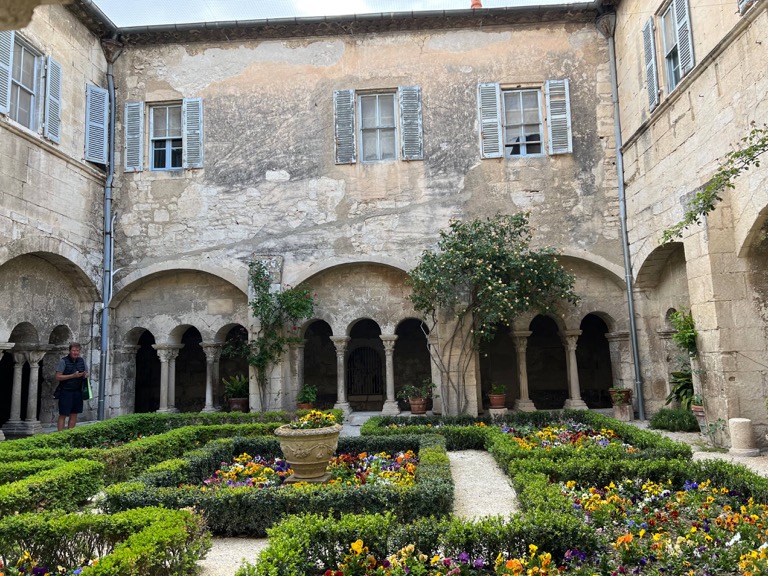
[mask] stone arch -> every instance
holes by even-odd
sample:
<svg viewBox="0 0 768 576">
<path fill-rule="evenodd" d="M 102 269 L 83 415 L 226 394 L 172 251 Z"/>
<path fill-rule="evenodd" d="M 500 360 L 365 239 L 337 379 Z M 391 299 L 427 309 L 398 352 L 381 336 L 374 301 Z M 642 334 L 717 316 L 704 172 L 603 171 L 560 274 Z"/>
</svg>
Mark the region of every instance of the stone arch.
<svg viewBox="0 0 768 576">
<path fill-rule="evenodd" d="M 202 333 L 197 327 L 185 324 L 183 332 L 179 336 L 178 344 L 183 345 L 176 360 L 176 406 L 181 412 L 194 411 L 200 411 L 205 407 L 206 398 L 207 359 L 201 343 L 206 342 Z M 214 406 L 219 406 L 221 401 L 218 383 L 218 375 L 214 373 Z"/>
<path fill-rule="evenodd" d="M 67 345 L 75 339 L 69 327 L 65 325 L 57 325 L 51 331 L 48 340 L 48 344 L 59 346 Z"/>
<path fill-rule="evenodd" d="M 30 344 L 35 345 L 39 344 L 39 337 L 38 330 L 29 322 L 21 322 L 13 328 L 9 337 L 9 342 L 13 342 L 17 344 Z"/>
<path fill-rule="evenodd" d="M 345 268 L 350 266 L 369 265 L 395 269 L 407 275 L 408 269 L 401 260 L 382 256 L 367 256 L 365 260 L 362 260 L 351 257 L 343 258 L 330 258 L 322 260 L 317 269 L 311 266 L 304 268 L 288 269 L 284 272 L 283 279 L 283 283 L 297 286 L 311 279 L 322 275 L 331 269 L 340 268 Z"/>
<path fill-rule="evenodd" d="M 481 343 L 479 360 L 481 379 L 480 384 L 482 397 L 486 398 L 491 391 L 491 387 L 495 383 L 503 384 L 506 389 L 507 399 L 510 403 L 515 399 L 520 397 L 520 391 L 518 377 L 516 350 L 512 330 L 503 325 L 499 324 L 491 341 Z M 533 320 L 532 316 L 528 321 L 528 325 Z"/>
<path fill-rule="evenodd" d="M 588 263 L 601 270 L 604 274 L 625 289 L 626 284 L 624 279 L 625 275 L 623 266 L 614 263 L 600 256 L 582 249 L 571 247 L 564 247 L 560 249 L 561 260 L 565 263 L 570 260 Z"/>
<path fill-rule="evenodd" d="M 528 328 L 531 333 L 527 341 L 526 361 L 529 385 L 529 396 L 535 405 L 537 409 L 551 409 L 562 408 L 568 396 L 568 380 L 566 362 L 566 351 L 562 341 L 562 334 L 565 327 L 553 316 L 537 315 L 532 320 Z"/>
<path fill-rule="evenodd" d="M 741 243 L 737 245 L 736 253 L 740 257 L 747 257 L 754 248 L 758 247 L 764 242 L 768 228 L 768 203 L 756 214 Z"/>
<path fill-rule="evenodd" d="M 635 282 L 635 287 L 643 289 L 655 288 L 659 283 L 662 272 L 671 257 L 680 250 L 684 250 L 684 246 L 682 242 L 671 242 L 665 245 L 657 247 L 648 253 L 639 266 Z"/>
<path fill-rule="evenodd" d="M 611 404 L 608 389 L 613 386 L 613 364 L 609 343 L 606 336 L 611 330 L 609 325 L 600 314 L 588 313 L 582 320 L 579 327 L 582 333 L 578 336 L 576 354 L 581 397 L 590 409 L 603 408 L 609 408 Z"/>
<path fill-rule="evenodd" d="M 380 411 L 383 406 L 385 390 L 385 356 L 383 343 L 379 337 L 383 332 L 380 326 L 375 320 L 368 318 L 360 318 L 351 323 L 349 330 L 349 341 L 347 345 L 346 364 L 346 374 L 347 400 L 354 410 L 368 411 L 373 410 Z"/>
<path fill-rule="evenodd" d="M 159 407 L 160 373 L 160 360 L 154 346 L 157 342 L 154 334 L 149 330 L 143 330 L 138 336 L 136 341 L 134 361 L 135 365 L 134 390 L 133 399 L 133 412 L 140 413 L 155 412 Z"/>
<path fill-rule="evenodd" d="M 337 368 L 336 349 L 330 338 L 333 334 L 332 328 L 325 320 L 316 318 L 303 327 L 303 335 L 305 343 L 303 350 L 303 384 L 316 386 L 318 393 L 316 407 L 332 407 L 337 399 Z"/>
<path fill-rule="evenodd" d="M 224 379 L 238 375 L 242 375 L 248 378 L 249 374 L 249 365 L 246 356 L 235 356 L 228 353 L 229 346 L 233 345 L 237 346 L 240 342 L 247 343 L 248 339 L 248 331 L 243 325 L 235 323 L 231 323 L 224 326 L 217 331 L 213 341 L 222 345 L 222 351 L 219 362 L 219 367 L 218 382 L 213 383 L 216 385 L 220 384 Z"/>
<path fill-rule="evenodd" d="M 395 333 L 398 337 L 395 343 L 393 355 L 393 364 L 395 387 L 396 394 L 406 384 L 420 384 L 426 379 L 432 380 L 432 370 L 430 354 L 427 344 L 428 329 L 421 319 L 413 317 L 402 319 L 396 326 Z M 405 409 L 403 404 L 400 409 Z"/>
</svg>

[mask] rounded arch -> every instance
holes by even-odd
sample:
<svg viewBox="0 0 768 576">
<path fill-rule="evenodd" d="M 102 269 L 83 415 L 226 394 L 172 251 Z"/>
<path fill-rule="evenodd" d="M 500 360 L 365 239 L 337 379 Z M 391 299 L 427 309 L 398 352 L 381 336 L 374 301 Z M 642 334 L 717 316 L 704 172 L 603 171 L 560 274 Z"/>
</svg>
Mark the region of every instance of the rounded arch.
<svg viewBox="0 0 768 576">
<path fill-rule="evenodd" d="M 125 345 L 134 346 L 139 345 L 139 341 L 144 333 L 150 331 L 144 327 L 134 327 L 129 330 L 125 333 L 123 337 L 123 341 Z M 152 339 L 154 342 L 154 334 Z"/>
<path fill-rule="evenodd" d="M 684 246 L 682 242 L 672 242 L 652 249 L 642 260 L 638 259 L 641 263 L 638 269 L 635 282 L 637 288 L 652 288 L 657 286 L 662 276 L 662 272 L 670 258 L 678 251 L 684 251 Z"/>
<path fill-rule="evenodd" d="M 761 245 L 764 241 L 766 233 L 768 230 L 768 205 L 765 205 L 755 216 L 743 239 L 739 245 L 738 243 L 736 252 L 739 257 L 746 257 L 757 247 Z"/>
<path fill-rule="evenodd" d="M 57 325 L 50 333 L 48 339 L 48 344 L 55 345 L 65 345 L 74 340 L 73 334 L 69 327 L 65 325 Z"/>
<path fill-rule="evenodd" d="M 247 330 L 241 323 L 233 322 L 224 325 L 215 332 L 213 341 L 217 343 L 224 343 L 234 337 L 233 331 L 242 332 L 247 341 L 248 335 Z"/>
<path fill-rule="evenodd" d="M 617 330 L 617 323 L 613 316 L 607 312 L 599 310 L 590 310 L 585 313 L 581 320 L 579 324 L 579 329 L 583 329 L 581 327 L 586 317 L 593 316 L 597 318 L 605 325 L 607 333 L 613 332 Z"/>
<path fill-rule="evenodd" d="M 336 349 L 330 338 L 333 334 L 332 327 L 323 319 L 314 319 L 304 327 L 303 336 L 305 343 L 303 350 L 303 384 L 317 387 L 316 407 L 332 407 L 337 400 L 337 360 Z"/>
<path fill-rule="evenodd" d="M 600 269 L 610 277 L 614 281 L 623 287 L 627 286 L 624 279 L 624 270 L 623 266 L 615 264 L 603 257 L 584 250 L 571 247 L 565 247 L 560 250 L 561 261 L 571 259 L 588 263 Z"/>
<path fill-rule="evenodd" d="M 608 390 L 613 384 L 613 367 L 610 349 L 606 335 L 611 331 L 609 325 L 599 313 L 589 313 L 584 316 L 579 325 L 581 332 L 577 340 L 576 355 L 581 396 L 590 409 L 609 408 L 611 404 Z"/>
<path fill-rule="evenodd" d="M 350 257 L 344 258 L 330 258 L 317 262 L 317 267 L 313 264 L 303 268 L 290 269 L 288 266 L 283 274 L 283 283 L 296 286 L 324 273 L 333 268 L 355 265 L 363 265 L 367 264 L 378 265 L 394 269 L 406 274 L 410 268 L 405 265 L 402 260 L 385 257 L 378 257 L 370 256 L 363 260 Z"/>
<path fill-rule="evenodd" d="M 39 335 L 37 329 L 30 322 L 21 322 L 14 327 L 11 331 L 8 341 L 20 344 L 39 344 Z"/>
<path fill-rule="evenodd" d="M 182 340 L 189 329 L 192 328 L 197 331 L 200 335 L 201 338 L 204 342 L 204 337 L 200 331 L 194 325 L 190 324 L 180 324 L 173 328 L 169 333 L 168 337 L 167 342 L 162 342 L 164 343 L 177 345 L 182 343 Z"/>
<path fill-rule="evenodd" d="M 376 325 L 376 329 L 378 330 L 378 335 L 381 335 L 383 333 L 381 325 L 377 320 L 371 317 L 365 316 L 356 319 L 349 323 L 344 332 L 344 334 L 351 337 L 355 337 L 354 333 L 357 327 L 359 332 L 361 326 L 368 326 L 369 322 Z"/>
</svg>

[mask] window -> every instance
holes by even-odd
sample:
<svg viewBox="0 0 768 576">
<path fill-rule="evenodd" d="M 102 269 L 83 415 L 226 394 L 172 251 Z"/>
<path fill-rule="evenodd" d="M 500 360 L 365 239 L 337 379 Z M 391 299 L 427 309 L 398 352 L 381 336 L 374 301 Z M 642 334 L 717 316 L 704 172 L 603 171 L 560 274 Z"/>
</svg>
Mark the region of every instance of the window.
<svg viewBox="0 0 768 576">
<path fill-rule="evenodd" d="M 693 68 L 693 49 L 690 32 L 691 28 L 687 0 L 674 0 L 663 12 L 661 18 L 665 69 L 667 89 L 668 93 L 674 90 L 683 76 Z"/>
<path fill-rule="evenodd" d="M 677 30 L 674 18 L 674 8 L 671 4 L 664 13 L 662 17 L 662 26 L 664 41 L 664 55 L 667 74 L 667 85 L 670 92 L 674 89 L 679 82 L 681 76 L 680 71 L 680 64 L 677 41 Z"/>
<path fill-rule="evenodd" d="M 517 156 L 538 155 L 542 154 L 542 124 L 540 106 L 540 90 L 535 90 L 502 90 L 503 100 L 503 114 L 504 144 L 505 156 Z"/>
<path fill-rule="evenodd" d="M 151 155 L 151 170 L 157 170 L 182 169 L 182 149 L 181 104 L 151 107 L 150 125 Z"/>
<path fill-rule="evenodd" d="M 483 83 L 478 85 L 478 99 L 480 134 L 480 152 L 482 158 L 494 158 L 543 155 L 544 151 L 542 109 L 542 90 L 538 88 L 526 88 L 502 89 L 498 83 Z M 547 133 L 547 152 L 551 155 L 572 153 L 572 136 L 569 85 L 568 79 L 546 81 L 544 87 Z"/>
<path fill-rule="evenodd" d="M 419 86 L 403 86 L 392 92 L 364 93 L 356 94 L 355 90 L 334 90 L 333 104 L 334 110 L 335 160 L 336 164 L 353 164 L 357 162 L 358 152 L 362 162 L 370 163 L 400 159 L 406 161 L 423 159 L 422 117 L 421 94 Z"/>
<path fill-rule="evenodd" d="M 148 107 L 149 117 L 149 162 L 151 170 L 163 171 L 199 168 L 203 168 L 203 98 L 186 98 L 180 103 L 153 104 Z M 126 172 L 138 172 L 144 170 L 145 122 L 145 103 L 140 101 L 128 101 L 125 106 L 124 127 L 125 136 L 124 155 L 124 168 Z"/>
<path fill-rule="evenodd" d="M 43 135 L 58 144 L 60 140 L 60 131 L 62 88 L 62 66 L 49 56 L 45 58 L 27 42 L 13 31 L 0 31 L 0 113 L 5 114 L 15 122 L 31 130 L 38 130 L 42 111 L 43 124 Z"/>
<path fill-rule="evenodd" d="M 387 94 L 364 94 L 359 97 L 359 124 L 361 128 L 361 155 L 364 162 L 391 160 L 397 160 L 396 132 L 395 93 Z"/>
</svg>

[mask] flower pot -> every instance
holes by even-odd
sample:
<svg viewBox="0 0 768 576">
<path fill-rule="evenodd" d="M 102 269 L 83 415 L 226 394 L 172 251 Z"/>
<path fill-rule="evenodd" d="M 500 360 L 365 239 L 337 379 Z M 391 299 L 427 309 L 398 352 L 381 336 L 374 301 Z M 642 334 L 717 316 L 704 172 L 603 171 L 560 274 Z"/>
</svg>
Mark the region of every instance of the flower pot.
<svg viewBox="0 0 768 576">
<path fill-rule="evenodd" d="M 231 398 L 227 400 L 230 412 L 248 412 L 248 398 Z"/>
<path fill-rule="evenodd" d="M 700 429 L 704 434 L 707 429 L 707 426 L 705 413 L 703 405 L 692 405 L 691 409 L 698 422 Z"/>
<path fill-rule="evenodd" d="M 504 408 L 506 401 L 506 394 L 489 394 L 490 408 Z"/>
<path fill-rule="evenodd" d="M 410 411 L 412 415 L 422 415 L 426 414 L 427 406 L 427 398 L 409 398 Z"/>
<path fill-rule="evenodd" d="M 311 410 L 315 407 L 313 403 L 301 402 L 297 402 L 296 406 L 298 410 Z"/>
<path fill-rule="evenodd" d="M 294 471 L 293 475 L 285 481 L 290 482 L 302 481 L 315 482 L 321 482 L 325 480 L 327 467 L 337 448 L 339 435 L 342 429 L 342 425 L 336 424 L 330 427 L 309 429 L 294 429 L 287 425 L 281 426 L 274 431 L 279 440 L 281 449 L 286 460 Z"/>
<path fill-rule="evenodd" d="M 632 392 L 631 388 L 610 388 L 609 391 L 612 403 L 612 405 L 616 406 L 620 406 L 627 405 L 631 404 Z"/>
</svg>

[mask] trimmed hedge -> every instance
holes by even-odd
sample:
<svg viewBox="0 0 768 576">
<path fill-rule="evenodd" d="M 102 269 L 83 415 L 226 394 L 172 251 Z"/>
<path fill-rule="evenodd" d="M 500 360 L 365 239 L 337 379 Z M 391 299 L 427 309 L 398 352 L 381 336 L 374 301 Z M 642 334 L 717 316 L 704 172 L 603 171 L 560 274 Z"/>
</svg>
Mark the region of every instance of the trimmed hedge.
<svg viewBox="0 0 768 576">
<path fill-rule="evenodd" d="M 5 515 L 47 509 L 75 510 L 90 497 L 97 493 L 103 486 L 103 476 L 104 466 L 96 462 L 85 460 L 77 460 L 63 463 L 56 467 L 42 471 L 11 483 L 0 485 L 0 518 Z"/>
<path fill-rule="evenodd" d="M 411 449 L 418 451 L 420 460 L 415 485 L 408 487 L 372 484 L 351 488 L 340 485 L 311 485 L 288 488 L 205 490 L 196 486 L 175 486 L 181 482 L 200 482 L 211 475 L 224 459 L 228 461 L 243 452 L 271 457 L 279 455 L 279 443 L 273 438 L 237 438 L 215 442 L 180 459 L 171 460 L 150 468 L 134 481 L 111 486 L 106 490 L 102 505 L 109 513 L 144 506 L 161 506 L 169 508 L 193 507 L 203 513 L 210 528 L 216 534 L 247 534 L 264 537 L 268 528 L 286 516 L 306 512 L 333 512 L 337 515 L 350 512 L 395 510 L 401 522 L 409 522 L 426 515 L 444 515 L 450 513 L 453 500 L 453 484 L 443 438 L 434 435 L 369 438 L 339 438 L 339 452 L 381 451 L 394 452 Z"/>
<path fill-rule="evenodd" d="M 66 462 L 60 459 L 53 459 L 45 461 L 19 461 L 0 463 L 0 485 L 17 481 L 42 471 L 58 467 Z"/>
<path fill-rule="evenodd" d="M 52 573 L 58 566 L 77 567 L 83 559 L 99 558 L 98 564 L 83 569 L 82 576 L 156 576 L 193 574 L 199 559 L 210 549 L 211 541 L 202 519 L 189 511 L 175 511 L 153 508 L 143 508 L 112 515 L 78 514 L 25 514 L 10 516 L 0 520 L 0 556 L 7 565 L 13 565 L 23 552 L 28 551 L 39 566 L 51 568 Z"/>
</svg>

